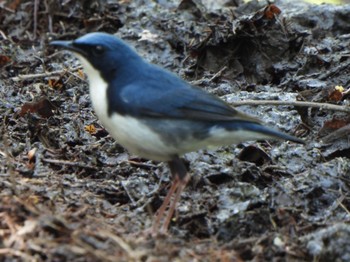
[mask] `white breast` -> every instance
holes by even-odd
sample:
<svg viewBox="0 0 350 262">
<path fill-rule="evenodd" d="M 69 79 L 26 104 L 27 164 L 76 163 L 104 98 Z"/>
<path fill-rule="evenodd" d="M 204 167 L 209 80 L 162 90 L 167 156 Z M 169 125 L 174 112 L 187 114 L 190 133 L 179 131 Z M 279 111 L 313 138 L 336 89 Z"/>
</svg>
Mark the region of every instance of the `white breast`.
<svg viewBox="0 0 350 262">
<path fill-rule="evenodd" d="M 169 161 L 175 149 L 164 145 L 164 144 L 157 134 L 141 122 L 130 116 L 125 116 L 115 113 L 108 117 L 107 92 L 108 84 L 103 79 L 98 71 L 92 67 L 86 59 L 80 55 L 76 54 L 83 66 L 86 74 L 88 75 L 89 81 L 90 96 L 91 98 L 93 107 L 100 121 L 113 138 L 117 140 L 117 142 L 127 149 L 130 153 L 149 159 L 161 161 Z"/>
</svg>

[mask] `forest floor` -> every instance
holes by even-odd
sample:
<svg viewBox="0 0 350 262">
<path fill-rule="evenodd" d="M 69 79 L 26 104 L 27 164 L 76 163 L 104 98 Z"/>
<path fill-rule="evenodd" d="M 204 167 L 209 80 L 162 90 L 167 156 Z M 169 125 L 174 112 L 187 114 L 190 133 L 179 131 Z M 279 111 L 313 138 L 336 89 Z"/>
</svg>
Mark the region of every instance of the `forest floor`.
<svg viewBox="0 0 350 262">
<path fill-rule="evenodd" d="M 350 261 L 350 113 L 349 101 L 350 95 L 350 5 L 314 5 L 293 1 L 276 1 L 274 5 L 265 2 L 215 1 L 141 1 L 58 1 L 0 1 L 0 75 L 0 261 Z M 152 235 L 147 233 L 156 212 L 171 185 L 168 168 L 165 163 L 153 162 L 130 155 L 103 129 L 91 108 L 85 75 L 78 61 L 68 52 L 56 50 L 47 44 L 53 40 L 71 40 L 94 30 L 115 34 L 131 44 L 147 60 L 170 70 L 190 82 L 220 97 L 241 110 L 262 119 L 267 125 L 304 139 L 307 145 L 276 141 L 254 141 L 191 153 L 183 156 L 191 176 L 166 235 Z"/>
</svg>

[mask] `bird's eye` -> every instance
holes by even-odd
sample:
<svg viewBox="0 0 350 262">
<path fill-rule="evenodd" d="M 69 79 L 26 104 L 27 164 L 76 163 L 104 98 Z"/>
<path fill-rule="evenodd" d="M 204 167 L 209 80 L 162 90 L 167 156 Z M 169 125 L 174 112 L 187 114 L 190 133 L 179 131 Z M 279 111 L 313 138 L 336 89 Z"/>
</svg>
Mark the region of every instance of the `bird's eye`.
<svg viewBox="0 0 350 262">
<path fill-rule="evenodd" d="M 94 47 L 93 51 L 94 55 L 101 55 L 105 51 L 103 46 L 99 45 L 98 45 Z"/>
</svg>

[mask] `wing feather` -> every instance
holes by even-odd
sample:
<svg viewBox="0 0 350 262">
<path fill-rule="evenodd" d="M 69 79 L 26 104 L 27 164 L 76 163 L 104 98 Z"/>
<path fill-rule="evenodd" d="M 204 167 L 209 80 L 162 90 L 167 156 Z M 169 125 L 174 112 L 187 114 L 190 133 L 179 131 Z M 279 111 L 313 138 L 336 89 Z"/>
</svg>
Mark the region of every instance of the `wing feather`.
<svg viewBox="0 0 350 262">
<path fill-rule="evenodd" d="M 149 81 L 142 83 L 134 83 L 130 85 L 124 86 L 120 95 L 119 103 L 118 107 L 122 106 L 125 112 L 132 115 L 146 117 L 188 119 L 206 121 L 224 121 L 245 120 L 260 123 L 260 121 L 235 109 L 217 97 L 206 92 L 197 87 L 191 86 L 179 79 L 177 88 L 172 88 L 166 89 L 160 86 L 159 81 Z M 174 86 L 169 84 L 169 87 Z"/>
</svg>

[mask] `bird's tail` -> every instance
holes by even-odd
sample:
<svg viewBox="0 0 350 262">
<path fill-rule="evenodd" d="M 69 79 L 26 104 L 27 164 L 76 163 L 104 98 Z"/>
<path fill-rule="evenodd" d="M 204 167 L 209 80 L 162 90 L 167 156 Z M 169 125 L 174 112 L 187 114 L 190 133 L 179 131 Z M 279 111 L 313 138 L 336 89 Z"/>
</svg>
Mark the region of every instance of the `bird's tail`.
<svg viewBox="0 0 350 262">
<path fill-rule="evenodd" d="M 268 139 L 287 140 L 292 141 L 296 143 L 305 144 L 303 140 L 296 137 L 268 127 L 262 125 L 258 123 L 254 123 L 249 121 L 240 121 L 238 122 L 232 123 L 227 123 L 222 126 L 228 131 L 234 132 L 236 131 L 240 132 L 243 137 L 242 136 L 242 141 L 245 140 L 251 140 Z"/>
<path fill-rule="evenodd" d="M 261 133 L 263 133 L 272 137 L 273 138 L 292 141 L 296 143 L 305 144 L 305 142 L 301 139 L 296 137 L 282 132 L 265 126 L 260 125 L 256 125 L 256 127 L 251 127 L 254 129 L 255 129 Z"/>
</svg>

